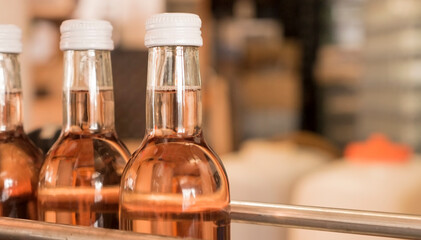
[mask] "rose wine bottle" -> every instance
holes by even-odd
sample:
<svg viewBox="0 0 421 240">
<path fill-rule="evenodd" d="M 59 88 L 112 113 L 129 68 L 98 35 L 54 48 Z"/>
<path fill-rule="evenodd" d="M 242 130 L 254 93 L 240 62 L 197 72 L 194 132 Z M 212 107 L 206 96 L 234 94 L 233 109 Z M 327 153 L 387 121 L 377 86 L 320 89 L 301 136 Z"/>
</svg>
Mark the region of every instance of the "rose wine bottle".
<svg viewBox="0 0 421 240">
<path fill-rule="evenodd" d="M 201 30 L 201 20 L 197 15 L 189 14 L 157 14 L 147 21 L 145 43 L 149 50 L 146 110 L 146 134 L 140 147 L 133 155 L 123 173 L 120 194 L 120 229 L 137 232 L 179 237 L 190 237 L 200 239 L 230 239 L 229 204 L 230 200 L 228 180 L 223 165 L 218 157 L 205 142 L 202 129 L 201 81 L 199 67 L 198 47 L 202 45 Z"/>
<path fill-rule="evenodd" d="M 37 220 L 36 197 L 39 170 L 43 160 L 43 154 L 31 141 L 25 133 L 23 129 L 22 114 L 22 92 L 20 74 L 20 65 L 18 59 L 18 55 L 21 51 L 22 46 L 21 41 L 21 30 L 17 27 L 13 25 L 0 25 L 0 189 L 1 193 L 0 206 L 0 216 L 29 219 Z"/>
<path fill-rule="evenodd" d="M 110 52 L 113 48 L 111 37 L 112 27 L 109 22 L 97 20 L 67 20 L 61 26 L 61 48 L 64 52 L 63 116 L 63 125 L 61 134 L 59 138 L 47 154 L 45 162 L 41 170 L 38 195 L 39 218 L 44 221 L 65 224 L 112 228 L 118 228 L 118 206 L 119 186 L 123 169 L 129 157 L 129 152 L 117 136 L 114 125 L 114 104 Z"/>
</svg>

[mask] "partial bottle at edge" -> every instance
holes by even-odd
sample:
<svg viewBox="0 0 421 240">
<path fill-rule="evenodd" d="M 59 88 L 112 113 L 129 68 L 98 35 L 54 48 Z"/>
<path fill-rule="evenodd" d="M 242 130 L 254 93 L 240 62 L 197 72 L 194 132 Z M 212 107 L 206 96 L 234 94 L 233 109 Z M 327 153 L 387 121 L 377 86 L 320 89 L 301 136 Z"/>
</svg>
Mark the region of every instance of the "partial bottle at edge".
<svg viewBox="0 0 421 240">
<path fill-rule="evenodd" d="M 124 167 L 129 157 L 129 152 L 117 136 L 114 125 L 114 105 L 110 53 L 113 48 L 111 37 L 112 26 L 107 21 L 91 20 L 69 20 L 64 22 L 61 27 L 61 48 L 64 52 L 63 119 L 63 127 L 61 135 L 48 153 L 41 171 L 38 195 L 38 203 L 40 220 L 57 223 L 110 228 L 118 228 L 118 205 L 119 185 Z"/>
<path fill-rule="evenodd" d="M 17 27 L 13 25 L 0 25 L 0 189 L 1 193 L 0 206 L 0 216 L 29 219 L 37 219 L 36 198 L 36 192 L 39 172 L 43 159 L 42 152 L 32 143 L 23 130 L 22 113 L 22 91 L 20 75 L 20 67 L 18 59 L 18 55 L 21 51 L 22 46 L 21 41 L 21 30 Z"/>
<path fill-rule="evenodd" d="M 176 14 L 158 14 L 147 20 L 145 42 L 149 52 L 146 111 L 146 135 L 140 147 L 134 154 L 123 173 L 120 194 L 120 229 L 137 232 L 179 237 L 190 237 L 200 239 L 230 239 L 229 203 L 230 199 L 228 181 L 223 165 L 217 156 L 204 141 L 201 125 L 202 112 L 201 99 L 201 83 L 199 69 L 198 46 L 202 45 L 200 28 L 201 24 L 200 18 L 193 14 Z"/>
</svg>

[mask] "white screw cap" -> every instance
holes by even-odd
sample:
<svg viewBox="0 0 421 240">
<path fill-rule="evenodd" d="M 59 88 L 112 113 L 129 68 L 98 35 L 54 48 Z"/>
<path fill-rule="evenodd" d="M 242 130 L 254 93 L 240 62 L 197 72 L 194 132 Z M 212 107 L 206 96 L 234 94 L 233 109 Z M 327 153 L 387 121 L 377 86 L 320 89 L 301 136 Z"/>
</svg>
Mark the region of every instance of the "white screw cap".
<svg viewBox="0 0 421 240">
<path fill-rule="evenodd" d="M 60 49 L 63 50 L 113 50 L 114 46 L 112 39 L 112 31 L 113 27 L 108 21 L 100 20 L 85 20 L 73 19 L 71 20 L 67 20 L 62 23 L 60 28 L 61 34 Z"/>
<path fill-rule="evenodd" d="M 22 51 L 22 43 L 21 41 L 22 33 L 20 28 L 14 25 L 2 24 L 0 24 L 0 52 L 5 53 L 21 53 Z"/>
<path fill-rule="evenodd" d="M 145 42 L 146 47 L 167 46 L 203 46 L 203 41 L 201 35 L 201 20 L 198 15 L 187 13 L 164 13 L 162 14 L 157 14 L 150 17 L 146 22 L 145 27 L 146 27 Z"/>
</svg>

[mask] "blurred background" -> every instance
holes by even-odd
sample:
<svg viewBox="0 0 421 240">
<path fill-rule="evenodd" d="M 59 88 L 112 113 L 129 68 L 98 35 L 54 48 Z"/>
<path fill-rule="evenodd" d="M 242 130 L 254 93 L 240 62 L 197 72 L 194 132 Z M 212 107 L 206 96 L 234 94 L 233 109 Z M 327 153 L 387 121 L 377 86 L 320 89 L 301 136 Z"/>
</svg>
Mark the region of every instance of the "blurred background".
<svg viewBox="0 0 421 240">
<path fill-rule="evenodd" d="M 28 132 L 50 124 L 61 125 L 62 54 L 59 48 L 59 26 L 63 20 L 71 18 L 96 18 L 110 20 L 114 27 L 113 35 L 116 48 L 112 54 L 115 90 L 117 131 L 123 139 L 141 139 L 144 132 L 144 114 L 147 53 L 143 41 L 145 19 L 152 14 L 163 12 L 191 12 L 199 14 L 203 22 L 204 45 L 201 49 L 201 64 L 204 90 L 204 106 L 206 134 L 208 140 L 218 153 L 226 153 L 238 149 L 246 139 L 282 137 L 300 130 L 309 131 L 324 136 L 336 147 L 341 148 L 348 141 L 353 140 L 381 127 L 390 130 L 391 122 L 384 126 L 374 126 L 370 121 L 382 114 L 396 115 L 396 119 L 405 117 L 405 121 L 412 121 L 410 117 L 396 110 L 382 108 L 377 115 L 367 113 L 369 106 L 358 101 L 373 102 L 368 93 L 370 87 L 357 85 L 362 78 L 379 79 L 374 74 L 362 75 L 361 51 L 365 39 L 369 43 L 378 39 L 375 31 L 368 39 L 363 32 L 368 28 L 379 29 L 388 28 L 387 22 L 381 27 L 377 19 L 363 18 L 364 1 L 339 0 L 335 1 L 300 0 L 136 0 L 18 0 L 14 1 L 0 0 L 0 22 L 18 24 L 24 31 L 24 52 L 21 57 L 25 90 L 25 127 Z M 408 128 L 405 135 L 398 129 L 393 129 L 393 137 L 416 145 L 417 135 Z M 373 54 L 387 50 L 387 49 L 373 49 Z M 364 92 L 368 99 L 355 96 Z M 373 68 L 384 62 L 373 62 Z"/>
<path fill-rule="evenodd" d="M 204 42 L 200 54 L 203 94 L 205 137 L 222 159 L 230 181 L 232 199 L 239 200 L 310 205 L 417 214 L 421 214 L 421 159 L 417 153 L 421 151 L 421 1 L 415 0 L 147 0 L 0 0 L 0 23 L 13 23 L 23 28 L 24 52 L 20 56 L 24 86 L 25 129 L 44 138 L 52 138 L 61 124 L 62 53 L 59 49 L 59 26 L 63 20 L 71 18 L 96 18 L 108 20 L 113 24 L 115 49 L 112 53 L 117 132 L 132 151 L 138 146 L 144 134 L 145 120 L 145 95 L 147 60 L 147 50 L 144 46 L 144 22 L 151 14 L 163 12 L 190 12 L 199 14 L 203 22 L 202 31 Z M 319 239 L 353 239 L 342 235 L 303 231 L 288 231 L 278 228 L 232 224 L 232 239 Z M 354 239 L 373 239 L 359 237 Z"/>
<path fill-rule="evenodd" d="M 0 0 L 0 23 L 17 23 L 24 31 L 24 52 L 21 57 L 25 87 L 25 124 L 27 132 L 51 124 L 61 125 L 62 53 L 59 49 L 59 26 L 63 20 L 71 18 L 99 18 L 111 21 L 114 27 L 113 35 L 116 47 L 112 54 L 115 89 L 117 129 L 121 137 L 127 139 L 140 139 L 144 134 L 144 113 L 147 54 L 143 41 L 145 19 L 152 14 L 162 12 L 191 12 L 199 14 L 203 21 L 204 46 L 200 55 L 204 90 L 204 103 L 205 125 L 208 140 L 218 153 L 226 153 L 238 149 L 245 140 L 256 138 L 281 138 L 298 131 L 306 131 L 320 135 L 340 151 L 348 142 L 363 139 L 373 132 L 382 132 L 393 140 L 405 143 L 417 150 L 421 150 L 421 130 L 418 126 L 421 110 L 418 92 L 418 83 L 421 76 L 419 55 L 421 51 L 419 26 L 421 14 L 420 2 L 413 0 L 324 0 L 105 0 L 18 0 L 12 1 Z"/>
</svg>

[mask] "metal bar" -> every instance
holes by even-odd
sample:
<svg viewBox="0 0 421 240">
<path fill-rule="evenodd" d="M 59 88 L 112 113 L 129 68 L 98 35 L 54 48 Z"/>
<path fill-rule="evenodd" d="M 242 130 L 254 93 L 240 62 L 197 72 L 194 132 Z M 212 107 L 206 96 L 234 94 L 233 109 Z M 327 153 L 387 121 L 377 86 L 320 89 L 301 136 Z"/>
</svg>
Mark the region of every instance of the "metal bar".
<svg viewBox="0 0 421 240">
<path fill-rule="evenodd" d="M 232 201 L 231 206 L 231 219 L 235 221 L 247 223 L 299 228 L 368 235 L 399 238 L 404 239 L 421 239 L 421 216 L 351 210 L 327 208 L 283 205 Z M 110 240 L 118 239 L 131 240 L 169 240 L 178 238 L 172 238 L 141 234 L 131 232 L 115 230 L 55 224 L 42 222 L 8 218 L 0 218 L 0 239 L 33 240 Z"/>
<path fill-rule="evenodd" d="M 27 240 L 117 240 L 115 239 L 125 240 L 180 240 L 180 238 L 174 238 L 150 235 L 124 231 L 99 228 L 75 226 L 57 224 L 35 221 L 0 217 L 0 239 Z"/>
<path fill-rule="evenodd" d="M 233 201 L 231 203 L 231 219 L 237 222 L 299 228 L 328 231 L 337 232 L 399 238 L 404 239 L 421 239 L 421 216 L 396 214 L 377 212 L 328 208 L 270 204 Z"/>
</svg>

